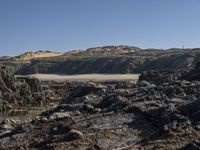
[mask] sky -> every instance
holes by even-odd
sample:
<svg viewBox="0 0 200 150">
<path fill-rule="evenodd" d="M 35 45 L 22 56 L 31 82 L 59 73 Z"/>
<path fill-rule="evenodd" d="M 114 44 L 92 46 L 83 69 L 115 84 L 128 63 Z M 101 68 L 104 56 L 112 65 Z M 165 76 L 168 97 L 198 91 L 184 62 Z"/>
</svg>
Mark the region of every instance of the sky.
<svg viewBox="0 0 200 150">
<path fill-rule="evenodd" d="M 83 49 L 100 46 L 111 45 L 124 45 L 137 46 L 143 48 L 162 48 L 183 47 L 193 48 L 200 47 L 200 0 L 0 0 L 0 56 L 5 55 L 13 56 L 28 51 L 49 50 L 59 52 L 64 52 L 77 49 Z"/>
</svg>

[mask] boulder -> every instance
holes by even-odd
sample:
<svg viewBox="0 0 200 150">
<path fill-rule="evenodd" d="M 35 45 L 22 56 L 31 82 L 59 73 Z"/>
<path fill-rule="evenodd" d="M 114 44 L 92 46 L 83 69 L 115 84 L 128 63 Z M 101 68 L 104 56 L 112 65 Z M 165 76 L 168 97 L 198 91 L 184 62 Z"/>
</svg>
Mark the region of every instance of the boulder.
<svg viewBox="0 0 200 150">
<path fill-rule="evenodd" d="M 139 81 L 147 81 L 154 84 L 159 85 L 165 83 L 174 81 L 179 80 L 182 76 L 184 72 L 184 70 L 149 70 L 151 71 L 146 71 L 142 72 L 142 73 L 139 77 Z"/>
<path fill-rule="evenodd" d="M 68 135 L 68 138 L 72 140 L 75 140 L 84 138 L 84 136 L 82 132 L 74 129 L 70 130 L 70 131 Z"/>
</svg>

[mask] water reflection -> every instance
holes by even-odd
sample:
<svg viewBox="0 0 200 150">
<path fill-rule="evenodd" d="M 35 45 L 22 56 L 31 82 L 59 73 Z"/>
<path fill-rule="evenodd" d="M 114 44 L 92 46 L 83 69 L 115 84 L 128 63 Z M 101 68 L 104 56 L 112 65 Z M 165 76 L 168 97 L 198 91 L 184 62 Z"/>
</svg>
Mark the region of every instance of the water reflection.
<svg viewBox="0 0 200 150">
<path fill-rule="evenodd" d="M 34 118 L 39 114 L 44 111 L 48 109 L 47 107 L 40 106 L 38 107 L 26 107 L 16 108 L 18 109 L 7 111 L 9 112 L 0 113 L 0 121 L 4 120 L 5 119 L 10 119 L 23 121 L 26 120 L 30 120 Z"/>
</svg>

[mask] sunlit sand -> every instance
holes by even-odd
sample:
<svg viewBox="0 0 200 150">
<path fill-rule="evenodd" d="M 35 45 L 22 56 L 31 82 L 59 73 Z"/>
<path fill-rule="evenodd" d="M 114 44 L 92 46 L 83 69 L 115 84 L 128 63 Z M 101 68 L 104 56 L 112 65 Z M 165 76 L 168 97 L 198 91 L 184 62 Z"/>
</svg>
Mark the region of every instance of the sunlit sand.
<svg viewBox="0 0 200 150">
<path fill-rule="evenodd" d="M 138 80 L 139 76 L 138 74 L 89 74 L 73 75 L 64 75 L 48 74 L 33 74 L 28 76 L 33 77 L 40 79 L 38 80 L 47 81 L 53 81 L 51 80 L 60 81 L 66 81 L 64 80 L 73 81 L 101 81 L 118 80 Z"/>
</svg>

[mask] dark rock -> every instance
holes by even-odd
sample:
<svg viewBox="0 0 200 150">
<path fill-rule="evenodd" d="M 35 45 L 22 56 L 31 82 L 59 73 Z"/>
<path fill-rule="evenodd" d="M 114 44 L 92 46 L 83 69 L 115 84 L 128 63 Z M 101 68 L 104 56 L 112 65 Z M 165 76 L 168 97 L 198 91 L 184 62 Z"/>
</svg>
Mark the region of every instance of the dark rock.
<svg viewBox="0 0 200 150">
<path fill-rule="evenodd" d="M 0 69 L 0 111 L 4 111 L 8 110 L 13 107 L 27 106 L 30 105 L 40 105 L 42 101 L 44 104 L 46 95 L 44 95 L 41 89 L 41 85 L 38 79 L 36 79 L 25 77 L 18 77 L 16 78 L 12 73 L 7 70 L 7 68 L 2 68 L 4 69 Z"/>
<path fill-rule="evenodd" d="M 24 78 L 26 82 L 29 86 L 32 92 L 41 92 L 42 88 L 41 90 L 41 84 L 39 80 L 35 78 L 25 77 L 27 78 Z"/>
<path fill-rule="evenodd" d="M 102 88 L 97 86 L 93 83 L 91 82 L 88 84 L 81 83 L 80 85 L 77 85 L 77 88 L 73 91 L 76 91 L 71 93 L 73 94 L 69 95 L 75 97 L 80 97 L 86 95 L 87 95 L 93 92 L 96 92 Z"/>
<path fill-rule="evenodd" d="M 139 81 L 143 81 L 141 80 L 147 81 L 149 82 L 157 85 L 165 83 L 174 81 L 179 80 L 182 76 L 185 70 L 157 70 L 159 71 L 153 70 L 149 70 L 151 71 L 146 71 L 142 72 L 142 73 L 139 78 Z"/>
<path fill-rule="evenodd" d="M 70 131 L 67 138 L 69 138 L 71 140 L 81 139 L 85 137 L 84 136 L 83 133 L 77 130 L 74 129 Z"/>
<path fill-rule="evenodd" d="M 188 144 L 180 150 L 200 150 L 200 142 L 196 140 L 197 141 L 194 141 Z"/>
<path fill-rule="evenodd" d="M 183 79 L 191 81 L 194 80 L 200 80 L 200 62 L 198 62 L 193 69 L 192 69 L 186 74 L 182 77 Z"/>
<path fill-rule="evenodd" d="M 109 97 L 105 97 L 102 101 L 100 105 L 101 105 L 101 109 L 104 111 L 115 111 L 120 110 L 126 106 L 127 104 L 128 106 L 128 103 L 125 97 L 124 99 L 123 97 L 114 95 L 114 96 Z"/>
<path fill-rule="evenodd" d="M 122 81 L 82 83 L 65 84 L 59 88 L 59 85 L 51 87 L 56 94 L 61 95 L 65 92 L 64 87 L 70 87 L 70 92 L 66 91 L 66 96 L 56 107 L 44 112 L 38 117 L 29 122 L 20 125 L 22 128 L 23 136 L 13 135 L 13 133 L 4 133 L 0 140 L 0 146 L 9 149 L 11 144 L 13 148 L 18 148 L 22 146 L 34 149 L 40 148 L 47 149 L 106 149 L 138 148 L 141 149 L 179 149 L 183 148 L 187 149 L 198 148 L 198 142 L 192 142 L 200 138 L 200 128 L 199 130 L 200 121 L 199 117 L 200 113 L 200 104 L 199 100 L 200 94 L 200 81 L 187 81 L 181 79 L 185 72 L 165 71 L 160 71 L 151 71 L 148 73 L 144 73 L 139 82 L 135 83 L 130 81 L 122 82 Z M 27 94 L 30 86 L 25 84 L 20 81 L 19 87 L 24 87 Z M 8 88 L 2 88 L 10 94 L 17 94 Z M 37 97 L 30 89 L 30 93 L 33 98 Z M 5 141 L 11 137 L 11 134 L 13 139 L 6 143 Z M 1 97 L 5 96 L 2 91 Z M 18 91 L 19 97 L 26 98 L 21 96 Z M 14 122 L 13 126 L 17 125 Z M 29 88 L 25 88 L 27 85 Z M 46 87 L 45 89 L 50 90 Z"/>
</svg>

